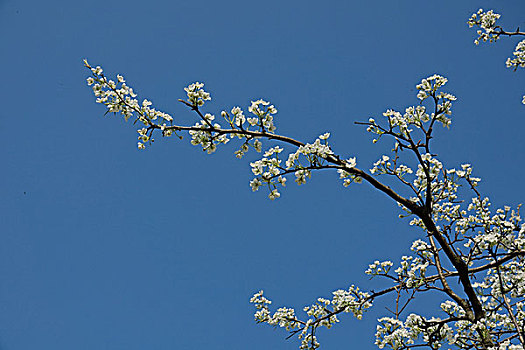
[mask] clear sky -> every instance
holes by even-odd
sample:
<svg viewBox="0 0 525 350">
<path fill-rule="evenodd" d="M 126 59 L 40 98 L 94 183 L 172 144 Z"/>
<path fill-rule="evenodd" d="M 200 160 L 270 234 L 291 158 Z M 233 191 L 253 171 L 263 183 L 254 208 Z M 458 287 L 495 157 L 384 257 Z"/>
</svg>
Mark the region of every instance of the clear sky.
<svg viewBox="0 0 525 350">
<path fill-rule="evenodd" d="M 387 108 L 403 109 L 417 103 L 415 86 L 421 79 L 435 73 L 449 77 L 448 91 L 457 96 L 451 130 L 438 130 L 434 147 L 449 168 L 469 161 L 482 181 L 481 190 L 491 197 L 495 206 L 523 203 L 525 106 L 520 103 L 525 90 L 525 74 L 504 67 L 518 40 L 505 38 L 492 45 L 474 46 L 475 31 L 466 25 L 468 17 L 480 7 L 491 8 L 502 14 L 501 25 L 510 29 L 525 28 L 525 1 L 503 1 L 286 1 L 177 1 L 94 0 L 90 1 L 0 1 L 1 130 L 0 215 L 0 350 L 48 349 L 58 350 L 229 349 L 297 349 L 297 339 L 285 340 L 286 331 L 254 323 L 250 296 L 263 287 L 276 306 L 287 305 L 299 309 L 331 291 L 355 283 L 365 288 L 370 284 L 363 271 L 376 258 L 398 260 L 420 233 L 398 218 L 397 205 L 365 184 L 343 189 L 336 173 L 315 174 L 309 183 L 298 188 L 291 180 L 278 201 L 268 201 L 266 192 L 251 193 L 249 162 L 258 158 L 253 152 L 241 161 L 233 156 L 234 147 L 225 147 L 209 157 L 186 140 L 161 139 L 145 151 L 137 151 L 135 127 L 119 118 L 104 115 L 104 107 L 96 104 L 85 79 L 89 73 L 81 64 L 84 57 L 110 74 L 122 73 L 142 98 L 151 98 L 156 108 L 171 113 L 180 124 L 194 124 L 195 118 L 176 100 L 184 96 L 183 87 L 194 81 L 204 81 L 213 100 L 206 109 L 213 113 L 263 97 L 277 106 L 277 131 L 307 142 L 329 130 L 334 150 L 343 156 L 357 156 L 358 165 L 366 169 L 392 145 L 385 141 L 372 146 L 370 136 L 352 122 L 380 115 Z M 347 316 L 333 329 L 319 334 L 325 349 L 372 349 L 375 320 L 387 312 L 381 305 L 361 322 Z M 420 313 L 432 313 L 431 303 L 422 303 Z"/>
</svg>

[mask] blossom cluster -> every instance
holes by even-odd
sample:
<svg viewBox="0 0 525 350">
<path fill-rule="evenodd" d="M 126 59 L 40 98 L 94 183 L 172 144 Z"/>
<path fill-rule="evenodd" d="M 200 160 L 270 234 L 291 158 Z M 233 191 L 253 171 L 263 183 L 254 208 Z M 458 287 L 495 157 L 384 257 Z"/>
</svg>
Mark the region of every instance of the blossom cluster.
<svg viewBox="0 0 525 350">
<path fill-rule="evenodd" d="M 274 124 L 274 116 L 277 112 L 276 108 L 268 102 L 261 99 L 256 101 L 252 101 L 251 105 L 248 109 L 248 111 L 256 116 L 255 118 L 248 118 L 248 123 L 251 125 L 258 125 L 263 131 L 274 132 L 276 128 Z"/>
<path fill-rule="evenodd" d="M 284 150 L 280 147 L 276 146 L 266 151 L 263 158 L 257 161 L 250 163 L 251 168 L 254 175 L 258 176 L 251 181 L 250 185 L 253 191 L 257 191 L 264 182 L 273 187 L 268 198 L 273 199 L 280 197 L 280 193 L 276 190 L 274 178 L 277 178 L 277 182 L 284 186 L 286 182 L 286 178 L 281 175 L 285 169 L 281 166 L 282 160 L 278 158 L 280 153 Z"/>
<path fill-rule="evenodd" d="M 351 157 L 344 161 L 345 167 L 342 169 L 338 169 L 337 171 L 341 180 L 343 180 L 343 187 L 347 187 L 353 182 L 357 183 L 361 183 L 363 179 L 359 176 L 355 174 L 350 172 L 349 169 L 352 169 L 356 167 L 356 159 L 355 157 Z"/>
<path fill-rule="evenodd" d="M 117 75 L 117 81 L 109 79 L 103 74 L 103 69 L 99 66 L 93 67 L 84 59 L 84 65 L 92 71 L 92 76 L 87 78 L 87 85 L 92 86 L 93 94 L 97 97 L 96 102 L 105 105 L 107 109 L 107 113 L 122 114 L 126 121 L 131 118 L 134 118 L 145 126 L 149 127 L 158 120 L 162 121 L 161 128 L 165 128 L 168 122 L 171 126 L 174 117 L 166 113 L 157 110 L 151 107 L 152 102 L 144 98 L 141 103 L 136 99 L 137 95 L 134 91 L 126 82 L 122 75 Z M 145 142 L 153 142 L 152 133 L 152 129 L 141 128 L 136 131 L 139 133 L 138 149 L 145 149 Z M 163 136 L 171 136 L 171 132 L 166 131 Z"/>
<path fill-rule="evenodd" d="M 432 187 L 436 188 L 437 187 L 441 187 L 439 182 L 433 181 L 439 176 L 443 169 L 443 164 L 437 159 L 433 157 L 428 153 L 421 155 L 421 160 L 427 164 L 418 164 L 418 168 L 415 174 L 416 178 L 414 181 L 414 185 L 417 189 L 422 190 L 427 189 L 427 183 L 430 182 Z"/>
<path fill-rule="evenodd" d="M 206 113 L 203 117 L 201 121 L 197 122 L 194 127 L 201 130 L 190 130 L 189 133 L 192 139 L 191 140 L 191 145 L 199 145 L 209 154 L 215 152 L 218 144 L 224 144 L 229 143 L 230 139 L 227 134 L 215 134 L 213 130 L 217 130 L 221 128 L 220 124 L 216 123 L 211 124 L 215 118 L 213 114 Z"/>
<path fill-rule="evenodd" d="M 516 70 L 518 67 L 525 68 L 525 40 L 519 41 L 513 53 L 514 57 L 515 58 L 508 58 L 506 62 L 506 66 L 509 68 L 513 68 Z"/>
<path fill-rule="evenodd" d="M 255 306 L 256 310 L 254 315 L 255 319 L 258 323 L 265 323 L 274 326 L 278 326 L 296 334 L 301 342 L 300 349 L 306 349 L 310 350 L 317 349 L 320 345 L 315 335 L 316 329 L 320 327 L 330 328 L 339 321 L 337 314 L 342 313 L 352 313 L 357 319 L 361 319 L 364 311 L 372 306 L 369 293 L 360 291 L 358 287 L 352 285 L 346 290 L 337 290 L 332 293 L 332 299 L 318 298 L 316 302 L 303 308 L 307 318 L 306 320 L 300 320 L 297 316 L 293 308 L 282 307 L 277 309 L 273 314 L 270 310 L 271 301 L 265 297 L 262 290 L 254 294 L 250 301 Z"/>
<path fill-rule="evenodd" d="M 368 269 L 365 272 L 365 274 L 372 275 L 372 276 L 383 275 L 388 275 L 389 272 L 391 267 L 393 266 L 393 262 L 389 261 L 385 261 L 381 262 L 377 260 L 374 263 L 370 264 Z"/>
<path fill-rule="evenodd" d="M 188 99 L 186 100 L 193 106 L 200 106 L 204 105 L 205 101 L 211 100 L 210 94 L 202 89 L 205 85 L 202 83 L 197 82 L 190 84 L 188 87 L 184 88 L 187 94 Z"/>
<path fill-rule="evenodd" d="M 241 107 L 236 106 L 231 109 L 231 114 L 225 111 L 221 111 L 221 116 L 229 125 L 233 129 L 228 132 L 224 132 L 224 128 L 220 123 L 212 122 L 216 117 L 208 113 L 201 115 L 201 120 L 194 125 L 194 130 L 188 131 L 192 137 L 192 144 L 201 146 L 203 150 L 212 153 L 216 151 L 218 144 L 226 144 L 233 138 L 245 139 L 239 150 L 235 151 L 236 157 L 241 159 L 251 146 L 258 152 L 262 152 L 262 143 L 258 137 L 248 135 L 243 132 L 250 131 L 257 131 L 265 134 L 274 132 L 276 128 L 274 121 L 274 116 L 277 112 L 276 108 L 268 102 L 261 99 L 252 102 L 248 110 L 254 116 L 246 117 Z M 199 83 L 198 85 L 192 84 L 188 89 L 188 102 L 193 104 L 196 109 L 200 104 L 210 95 L 202 90 L 203 84 Z M 194 97 L 193 94 L 196 94 L 201 97 Z"/>
<path fill-rule="evenodd" d="M 404 322 L 402 320 L 390 317 L 383 317 L 378 320 L 379 324 L 376 329 L 376 340 L 375 344 L 381 349 L 387 346 L 393 349 L 398 349 L 407 348 L 414 344 L 417 339 L 422 336 L 424 342 L 434 349 L 438 348 L 444 343 L 454 344 L 454 339 L 452 329 L 446 324 L 442 324 L 440 318 L 432 318 L 428 319 L 416 314 L 409 314 Z"/>
<path fill-rule="evenodd" d="M 480 40 L 485 42 L 487 41 L 491 42 L 495 41 L 499 39 L 499 34 L 495 33 L 495 31 L 498 27 L 495 22 L 501 17 L 500 14 L 494 13 L 493 10 L 486 11 L 486 12 L 481 8 L 469 18 L 468 23 L 469 27 L 478 26 L 481 28 L 477 30 L 478 38 L 474 41 L 477 46 L 480 42 Z"/>
<path fill-rule="evenodd" d="M 472 15 L 468 21 L 469 27 L 478 26 L 481 28 L 477 30 L 478 37 L 474 41 L 477 46 L 482 41 L 496 42 L 502 34 L 507 35 L 523 35 L 525 34 L 518 31 L 512 33 L 506 32 L 498 25 L 496 25 L 496 22 L 501 16 L 491 10 L 486 12 L 482 9 L 480 9 Z M 513 53 L 514 57 L 506 59 L 506 66 L 515 70 L 519 67 L 525 67 L 525 40 L 518 42 Z M 525 94 L 522 100 L 523 105 L 525 103 Z"/>
<path fill-rule="evenodd" d="M 397 176 L 401 178 L 406 174 L 412 174 L 413 170 L 409 167 L 403 164 L 397 164 L 397 158 L 392 159 L 387 155 L 383 155 L 379 160 L 374 163 L 372 168 L 370 169 L 370 173 L 378 175 L 383 174 L 388 174 Z"/>
<path fill-rule="evenodd" d="M 373 118 L 369 118 L 368 123 L 361 123 L 368 125 L 367 131 L 376 135 L 380 138 L 385 135 L 390 135 L 395 137 L 399 145 L 408 146 L 401 141 L 408 141 L 412 132 L 415 130 L 426 132 L 425 125 L 430 129 L 436 121 L 448 128 L 451 124 L 452 102 L 456 100 L 455 96 L 447 92 L 439 91 L 449 80 L 444 77 L 436 74 L 422 80 L 416 87 L 418 92 L 417 97 L 422 103 L 430 97 L 431 97 L 435 105 L 435 111 L 429 114 L 425 105 L 411 106 L 406 108 L 404 113 L 389 109 L 382 115 L 387 118 L 388 126 L 383 126 Z M 374 139 L 372 143 L 376 143 L 379 139 Z"/>
<path fill-rule="evenodd" d="M 266 184 L 270 189 L 269 198 L 273 200 L 280 197 L 280 193 L 277 189 L 277 185 L 285 186 L 287 180 L 285 176 L 291 173 L 295 174 L 295 182 L 299 185 L 305 184 L 307 180 L 311 175 L 313 169 L 321 169 L 326 164 L 326 159 L 334 154 L 327 141 L 330 136 L 330 133 L 321 134 L 313 143 L 307 143 L 298 147 L 295 152 L 289 153 L 286 162 L 282 164 L 283 159 L 279 159 L 279 155 L 284 149 L 278 146 L 268 149 L 265 153 L 262 159 L 250 163 L 253 174 L 257 176 L 249 183 L 253 191 L 257 191 L 262 185 Z M 350 170 L 356 166 L 356 158 L 349 158 L 338 171 L 344 185 L 348 186 L 352 181 L 359 182 L 360 178 L 354 174 Z"/>
</svg>

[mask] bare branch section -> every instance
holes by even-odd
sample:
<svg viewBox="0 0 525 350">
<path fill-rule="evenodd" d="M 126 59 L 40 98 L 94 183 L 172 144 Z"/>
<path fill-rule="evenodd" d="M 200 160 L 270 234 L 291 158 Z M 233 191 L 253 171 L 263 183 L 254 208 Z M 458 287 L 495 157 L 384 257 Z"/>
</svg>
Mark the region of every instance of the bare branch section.
<svg viewBox="0 0 525 350">
<path fill-rule="evenodd" d="M 370 118 L 365 122 L 356 122 L 374 136 L 373 143 L 383 139 L 394 143 L 391 151 L 379 157 L 369 170 L 358 168 L 356 157 L 344 158 L 335 152 L 329 143 L 330 133 L 321 134 L 311 143 L 276 133 L 275 117 L 278 109 L 263 99 L 252 101 L 246 112 L 240 107 L 234 107 L 229 111 L 221 111 L 219 117 L 204 111 L 205 103 L 212 98 L 202 83 L 196 82 L 185 88 L 187 98 L 180 101 L 195 115 L 196 121 L 194 125 L 178 125 L 171 115 L 154 109 L 148 100 L 137 101 L 136 94 L 120 74 L 114 81 L 106 77 L 101 67 L 93 67 L 85 60 L 85 66 L 92 72 L 87 81 L 92 88 L 98 102 L 106 106 L 108 113 L 119 114 L 138 125 L 138 149 L 151 145 L 157 135 L 168 137 L 189 133 L 192 144 L 209 153 L 215 152 L 218 146 L 231 142 L 239 142 L 236 158 L 241 158 L 252 149 L 263 155 L 250 164 L 254 177 L 249 184 L 254 192 L 266 186 L 271 200 L 279 198 L 288 178 L 293 176 L 297 185 L 305 184 L 316 170 L 335 170 L 344 186 L 365 182 L 397 203 L 404 213 L 399 217 L 410 217 L 410 225 L 421 229 L 421 237 L 412 243 L 409 254 L 396 262 L 375 260 L 365 272 L 372 278 L 383 278 L 388 286 L 380 291 L 363 290 L 356 286 L 333 291 L 330 298 L 319 297 L 315 302 L 303 308 L 299 316 L 293 307 L 270 308 L 272 303 L 261 290 L 252 297 L 257 322 L 283 328 L 299 339 L 301 349 L 317 349 L 320 345 L 316 333 L 320 327 L 330 328 L 337 323 L 342 314 L 349 313 L 360 319 L 378 297 L 387 299 L 393 304 L 387 309 L 392 313 L 378 320 L 375 343 L 381 348 L 406 349 L 421 347 L 436 349 L 444 345 L 459 349 L 523 349 L 525 326 L 525 228 L 518 209 L 506 207 L 491 212 L 489 199 L 481 195 L 478 189 L 479 178 L 473 176 L 471 164 L 463 164 L 456 168 L 447 168 L 432 150 L 433 132 L 437 125 L 450 128 L 452 120 L 452 105 L 457 97 L 442 90 L 448 80 L 437 74 L 424 79 L 416 86 L 418 103 L 402 111 L 386 110 L 380 121 Z M 507 32 L 494 24 L 500 15 L 480 10 L 468 23 L 483 28 L 479 38 L 492 41 L 503 35 L 524 35 L 521 31 Z M 443 299 L 432 318 L 410 312 L 413 299 L 426 297 L 427 292 L 439 293 Z M 381 177 L 390 177 L 397 180 L 395 185 L 387 186 Z M 522 56 L 517 55 L 517 66 L 521 65 Z M 273 143 L 263 151 L 263 142 Z"/>
</svg>

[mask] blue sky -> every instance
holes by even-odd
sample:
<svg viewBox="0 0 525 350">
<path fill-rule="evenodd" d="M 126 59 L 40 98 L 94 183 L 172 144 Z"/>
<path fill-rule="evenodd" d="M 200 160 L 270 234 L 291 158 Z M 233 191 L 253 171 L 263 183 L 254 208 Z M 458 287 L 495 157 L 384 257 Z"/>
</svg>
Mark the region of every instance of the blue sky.
<svg viewBox="0 0 525 350">
<path fill-rule="evenodd" d="M 436 72 L 449 78 L 448 90 L 457 96 L 451 130 L 438 130 L 434 146 L 449 168 L 469 161 L 483 181 L 480 189 L 491 197 L 495 206 L 523 202 L 525 106 L 520 103 L 525 90 L 523 72 L 513 72 L 504 65 L 518 39 L 505 39 L 493 45 L 474 46 L 475 33 L 465 22 L 479 7 L 491 8 L 502 14 L 501 24 L 508 29 L 525 28 L 524 1 L 264 1 L 36 1 L 28 2 L 1 0 L 0 5 L 0 34 L 2 75 L 0 121 L 2 135 L 0 185 L 0 350 L 37 349 L 297 349 L 297 340 L 285 340 L 286 332 L 255 324 L 249 297 L 263 287 L 276 306 L 287 305 L 300 309 L 320 296 L 328 297 L 331 291 L 355 283 L 365 288 L 370 284 L 363 272 L 375 258 L 399 259 L 419 233 L 397 218 L 398 206 L 366 185 L 343 188 L 335 173 L 315 174 L 310 182 L 301 188 L 290 182 L 279 200 L 271 202 L 264 192 L 251 193 L 249 161 L 256 160 L 256 153 L 238 161 L 230 145 L 209 156 L 186 140 L 160 140 L 145 151 L 136 150 L 136 130 L 120 118 L 104 115 L 104 107 L 97 105 L 85 80 L 89 72 L 82 65 L 83 58 L 103 67 L 108 75 L 122 74 L 141 96 L 152 100 L 155 107 L 170 113 L 182 124 L 191 124 L 196 119 L 176 99 L 184 97 L 183 87 L 194 81 L 204 81 L 214 100 L 206 107 L 213 113 L 263 97 L 273 102 L 279 110 L 276 121 L 279 132 L 307 142 L 329 130 L 335 151 L 344 156 L 357 156 L 359 166 L 366 168 L 391 147 L 387 141 L 372 146 L 370 136 L 352 122 L 379 115 L 387 108 L 401 109 L 417 103 L 414 89 L 419 80 Z M 387 313 L 381 305 L 361 322 L 346 316 L 336 328 L 319 334 L 325 349 L 355 348 L 372 350 L 375 319 Z M 421 313 L 432 312 L 433 308 L 421 303 Z"/>
</svg>

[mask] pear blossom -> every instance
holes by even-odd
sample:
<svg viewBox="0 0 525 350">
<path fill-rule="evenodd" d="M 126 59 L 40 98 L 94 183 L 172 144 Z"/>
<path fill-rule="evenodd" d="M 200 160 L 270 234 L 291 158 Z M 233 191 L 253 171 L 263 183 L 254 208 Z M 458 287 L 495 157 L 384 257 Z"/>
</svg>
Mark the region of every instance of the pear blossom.
<svg viewBox="0 0 525 350">
<path fill-rule="evenodd" d="M 360 320 L 379 298 L 392 305 L 377 321 L 375 343 L 379 348 L 408 349 L 417 347 L 459 349 L 522 350 L 525 342 L 525 223 L 520 214 L 520 206 L 493 208 L 490 199 L 479 191 L 481 179 L 477 177 L 471 164 L 448 164 L 432 149 L 433 126 L 440 123 L 445 129 L 452 126 L 455 95 L 444 90 L 449 79 L 437 74 L 421 79 L 416 86 L 415 103 L 399 110 L 389 109 L 382 113 L 383 118 L 369 117 L 366 122 L 360 122 L 373 137 L 372 143 L 392 142 L 390 151 L 379 153 L 369 169 L 358 167 L 356 157 L 343 156 L 328 140 L 332 135 L 327 132 L 303 142 L 276 132 L 277 107 L 263 99 L 256 99 L 248 106 L 246 115 L 239 105 L 215 114 L 204 109 L 205 102 L 211 100 L 210 94 L 204 90 L 204 83 L 191 83 L 185 88 L 186 100 L 180 100 L 195 115 L 196 121 L 189 125 L 178 125 L 170 114 L 156 110 L 151 100 L 145 99 L 139 102 L 137 95 L 120 73 L 115 80 L 107 78 L 100 66 L 94 67 L 84 61 L 91 74 L 86 80 L 99 104 L 104 105 L 107 113 L 119 114 L 137 124 L 138 149 L 151 145 L 157 132 L 164 137 L 189 133 L 190 143 L 211 154 L 228 143 L 239 142 L 234 153 L 237 158 L 249 157 L 251 148 L 260 154 L 249 163 L 253 177 L 249 183 L 252 190 L 266 189 L 270 200 L 278 200 L 289 176 L 299 185 L 305 184 L 317 170 L 334 170 L 345 187 L 364 182 L 399 205 L 399 217 L 420 234 L 399 258 L 390 260 L 372 259 L 364 274 L 387 283 L 383 289 L 369 290 L 352 285 L 329 292 L 298 309 L 287 306 L 272 307 L 272 302 L 259 290 L 250 300 L 254 307 L 254 320 L 259 323 L 281 328 L 298 338 L 300 349 L 316 349 L 320 347 L 319 328 L 330 329 L 338 325 L 347 313 Z M 477 41 L 495 41 L 502 35 L 509 35 L 497 24 L 500 14 L 481 9 L 469 18 L 469 26 L 479 26 Z M 507 59 L 507 66 L 516 69 L 525 65 L 525 40 L 517 44 L 513 59 Z M 440 299 L 434 307 L 429 303 L 428 314 L 414 313 L 413 299 L 426 299 L 428 292 L 433 293 L 433 300 Z"/>
</svg>

